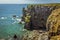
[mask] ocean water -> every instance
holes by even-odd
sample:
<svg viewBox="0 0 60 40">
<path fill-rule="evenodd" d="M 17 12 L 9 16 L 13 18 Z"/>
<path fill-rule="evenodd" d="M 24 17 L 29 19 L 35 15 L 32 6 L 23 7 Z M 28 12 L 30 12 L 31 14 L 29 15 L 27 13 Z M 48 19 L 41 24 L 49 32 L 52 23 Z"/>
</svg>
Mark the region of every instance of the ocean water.
<svg viewBox="0 0 60 40">
<path fill-rule="evenodd" d="M 24 34 L 23 28 L 24 30 L 24 24 L 20 24 L 18 23 L 19 21 L 18 22 L 15 18 L 14 20 L 12 16 L 15 15 L 19 17 L 20 18 L 23 12 L 23 10 L 22 12 L 23 7 L 27 7 L 27 5 L 23 4 L 0 4 L 0 38 L 7 38 L 9 35 L 11 37 L 15 35 L 16 33 L 16 35 L 20 35 L 20 36 Z"/>
<path fill-rule="evenodd" d="M 19 35 L 23 35 L 24 33 L 23 28 L 24 30 L 24 24 L 20 24 L 16 22 L 18 21 L 14 20 L 11 19 L 13 18 L 9 18 L 9 17 L 5 19 L 0 19 L 0 38 L 7 38 L 9 36 L 14 36 L 14 34 Z"/>
</svg>

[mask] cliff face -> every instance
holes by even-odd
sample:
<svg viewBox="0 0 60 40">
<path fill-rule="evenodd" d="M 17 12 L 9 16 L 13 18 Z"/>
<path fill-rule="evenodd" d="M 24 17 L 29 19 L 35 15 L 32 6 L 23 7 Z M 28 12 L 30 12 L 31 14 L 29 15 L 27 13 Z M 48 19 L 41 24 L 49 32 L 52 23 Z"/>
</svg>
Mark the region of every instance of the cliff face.
<svg viewBox="0 0 60 40">
<path fill-rule="evenodd" d="M 46 24 L 47 19 L 50 14 L 51 14 L 52 10 L 54 10 L 60 7 L 58 6 L 47 6 L 35 5 L 29 5 L 31 6 L 28 5 L 27 9 L 24 9 L 23 7 L 23 20 L 25 21 L 24 17 L 26 17 L 26 14 L 30 14 L 28 15 L 32 17 L 29 19 L 31 21 L 27 23 L 26 21 L 25 25 L 25 29 L 34 30 L 35 29 L 39 30 L 37 29 L 42 30 L 46 30 L 47 29 Z"/>
<path fill-rule="evenodd" d="M 60 40 L 60 8 L 58 9 L 53 10 L 49 17 L 48 17 L 46 25 L 49 29 L 49 35 L 51 39 L 52 40 L 56 40 L 54 39 L 59 40 Z"/>
</svg>

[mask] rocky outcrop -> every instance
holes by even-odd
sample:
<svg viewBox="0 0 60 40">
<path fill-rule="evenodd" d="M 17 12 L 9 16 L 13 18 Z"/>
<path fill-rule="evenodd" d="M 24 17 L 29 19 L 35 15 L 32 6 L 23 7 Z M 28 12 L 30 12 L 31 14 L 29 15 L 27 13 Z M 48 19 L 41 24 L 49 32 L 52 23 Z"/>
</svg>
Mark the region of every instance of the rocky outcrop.
<svg viewBox="0 0 60 40">
<path fill-rule="evenodd" d="M 37 30 L 35 29 L 40 30 L 46 30 L 47 29 L 46 24 L 47 19 L 50 14 L 51 14 L 52 10 L 54 10 L 60 7 L 60 6 L 51 6 L 47 5 L 49 6 L 43 5 L 45 6 L 37 5 L 29 5 L 31 6 L 28 5 L 27 9 L 25 9 L 23 8 L 23 20 L 25 20 L 24 17 L 26 17 L 26 14 L 29 14 L 31 16 L 30 21 L 29 23 L 25 23 L 25 29 L 34 30 L 34 29 Z"/>
<path fill-rule="evenodd" d="M 31 31 L 27 31 L 24 35 L 22 40 L 48 40 L 48 33 L 45 31 L 38 30 L 35 30 Z"/>
</svg>

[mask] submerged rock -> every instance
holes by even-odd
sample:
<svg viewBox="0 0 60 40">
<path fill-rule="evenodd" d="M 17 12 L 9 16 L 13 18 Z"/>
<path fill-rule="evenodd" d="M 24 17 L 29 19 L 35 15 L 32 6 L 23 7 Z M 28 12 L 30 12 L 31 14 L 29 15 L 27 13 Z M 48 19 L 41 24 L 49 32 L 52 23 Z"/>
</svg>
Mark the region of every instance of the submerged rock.
<svg viewBox="0 0 60 40">
<path fill-rule="evenodd" d="M 16 17 L 16 15 L 13 15 L 13 17 Z"/>
</svg>

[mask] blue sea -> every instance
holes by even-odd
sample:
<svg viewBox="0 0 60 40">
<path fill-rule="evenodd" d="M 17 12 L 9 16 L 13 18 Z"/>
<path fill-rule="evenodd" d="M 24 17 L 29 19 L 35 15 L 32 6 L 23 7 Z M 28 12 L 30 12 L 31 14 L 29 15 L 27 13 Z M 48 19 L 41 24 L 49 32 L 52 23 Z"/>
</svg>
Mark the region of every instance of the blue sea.
<svg viewBox="0 0 60 40">
<path fill-rule="evenodd" d="M 25 6 L 26 7 L 28 6 L 25 4 L 0 4 L 0 38 L 7 38 L 9 36 L 14 36 L 14 34 L 19 35 L 20 35 L 20 36 L 24 34 L 23 28 L 24 30 L 24 24 L 19 24 L 17 20 L 15 20 L 19 18 L 20 20 L 23 12 L 22 10 Z M 16 19 L 13 19 L 13 15 L 16 15 L 17 16 Z"/>
</svg>

